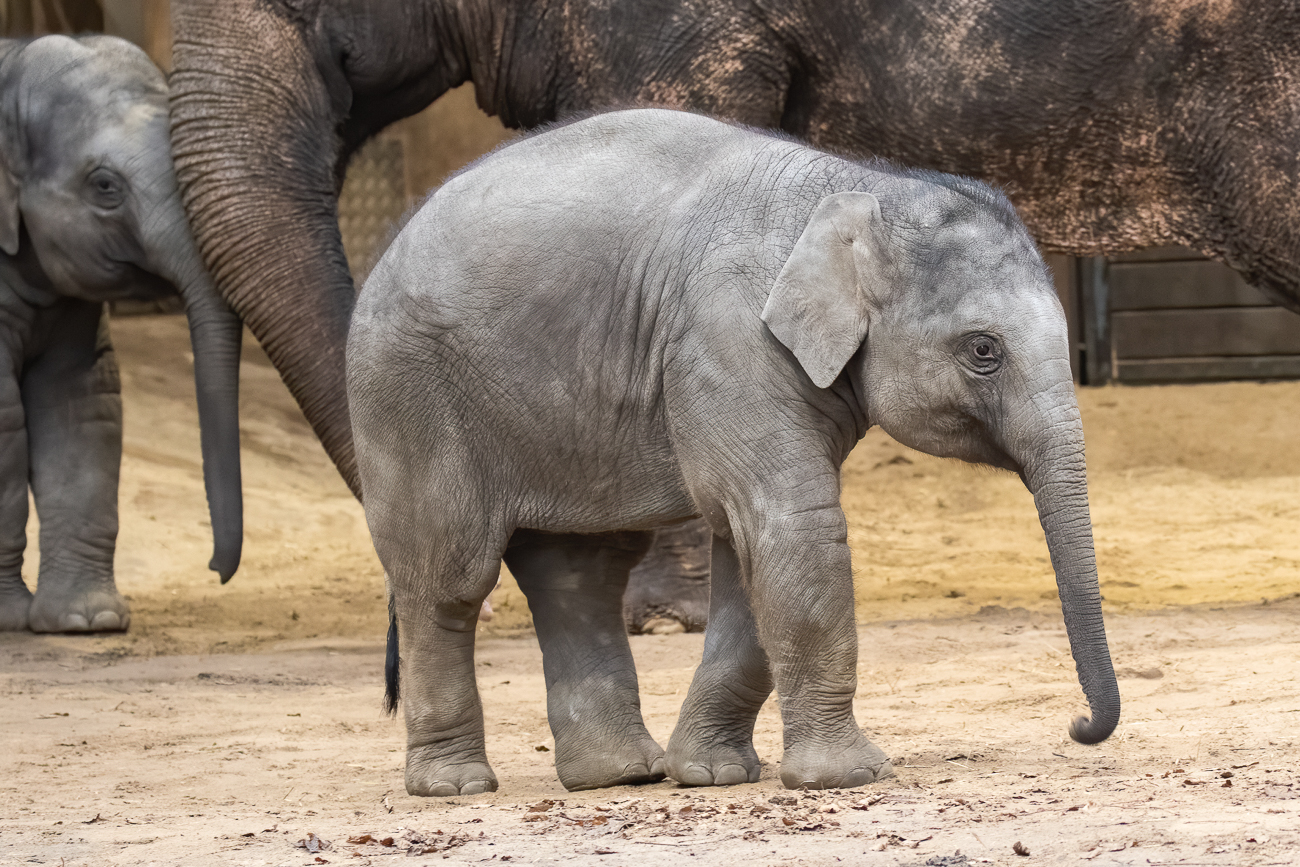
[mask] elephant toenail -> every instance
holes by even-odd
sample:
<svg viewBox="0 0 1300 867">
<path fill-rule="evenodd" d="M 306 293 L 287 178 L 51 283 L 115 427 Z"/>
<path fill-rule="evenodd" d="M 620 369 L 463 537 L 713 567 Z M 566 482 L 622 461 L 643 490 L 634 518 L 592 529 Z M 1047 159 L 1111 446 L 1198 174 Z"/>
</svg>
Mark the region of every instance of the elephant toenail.
<svg viewBox="0 0 1300 867">
<path fill-rule="evenodd" d="M 714 785 L 735 785 L 749 782 L 749 775 L 746 769 L 740 765 L 734 764 L 726 764 L 717 769 L 714 775 Z"/>
<path fill-rule="evenodd" d="M 496 790 L 496 785 L 490 781 L 480 780 L 468 782 L 460 788 L 459 794 L 464 795 L 475 795 Z"/>
<path fill-rule="evenodd" d="M 62 626 L 65 631 L 75 632 L 88 631 L 90 627 L 90 623 L 83 615 L 73 613 L 64 615 L 62 619 Z"/>
<path fill-rule="evenodd" d="M 96 631 L 116 631 L 126 627 L 117 613 L 110 611 L 102 611 L 95 615 L 90 624 L 90 628 Z"/>
</svg>

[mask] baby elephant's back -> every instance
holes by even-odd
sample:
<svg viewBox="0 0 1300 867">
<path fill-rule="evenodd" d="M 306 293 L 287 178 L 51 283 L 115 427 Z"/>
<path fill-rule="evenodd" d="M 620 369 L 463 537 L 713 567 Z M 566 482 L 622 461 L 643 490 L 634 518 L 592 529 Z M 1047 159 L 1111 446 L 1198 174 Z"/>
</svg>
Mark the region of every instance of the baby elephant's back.
<svg viewBox="0 0 1300 867">
<path fill-rule="evenodd" d="M 663 110 L 635 110 L 600 115 L 521 140 L 485 157 L 440 188 L 406 225 L 372 272 L 355 309 L 349 355 L 362 356 L 368 343 L 385 344 L 400 354 L 417 343 L 438 345 L 438 354 L 466 359 L 491 351 L 493 365 L 509 366 L 511 353 L 529 365 L 554 353 L 554 364 L 584 364 L 584 346 L 595 352 L 617 345 L 628 346 L 628 359 L 653 350 L 644 344 L 656 338 L 642 326 L 660 312 L 668 287 L 693 268 L 692 256 L 709 232 L 710 203 L 736 186 L 729 167 L 748 165 L 736 156 L 755 149 L 754 133 L 698 116 Z"/>
<path fill-rule="evenodd" d="M 481 160 L 443 185 L 408 223 L 380 262 L 366 288 L 438 299 L 441 315 L 459 318 L 499 303 L 529 306 L 559 303 L 550 290 L 564 293 L 566 306 L 581 302 L 582 295 L 619 286 L 625 292 L 656 281 L 660 269 L 679 266 L 691 247 L 683 238 L 707 227 L 708 201 L 729 186 L 726 167 L 744 163 L 728 157 L 734 152 L 755 147 L 753 133 L 698 116 L 663 110 L 635 110 L 600 115 L 512 143 Z M 646 251 L 673 251 L 676 261 Z"/>
</svg>

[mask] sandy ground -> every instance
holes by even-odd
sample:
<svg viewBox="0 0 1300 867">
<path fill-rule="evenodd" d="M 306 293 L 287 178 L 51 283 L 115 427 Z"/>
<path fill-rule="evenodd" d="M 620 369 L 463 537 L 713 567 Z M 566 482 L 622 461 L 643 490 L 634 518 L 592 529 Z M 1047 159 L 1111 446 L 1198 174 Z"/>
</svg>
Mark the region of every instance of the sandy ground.
<svg viewBox="0 0 1300 867">
<path fill-rule="evenodd" d="M 845 465 L 845 500 L 855 558 L 861 650 L 857 717 L 898 766 L 897 779 L 849 793 L 787 793 L 775 779 L 781 740 L 775 706 L 764 708 L 755 743 L 767 765 L 760 783 L 719 790 L 686 790 L 669 783 L 578 794 L 563 792 L 551 766 L 540 658 L 519 593 L 507 581 L 496 597 L 498 616 L 480 635 L 479 672 L 499 793 L 444 801 L 412 799 L 402 791 L 403 727 L 380 714 L 383 614 L 381 575 L 361 515 L 263 356 L 248 346 L 243 381 L 247 540 L 241 573 L 224 589 L 206 569 L 209 545 L 184 323 L 177 317 L 115 321 L 127 410 L 118 578 L 134 609 L 130 634 L 96 637 L 0 635 L 0 864 L 351 864 L 488 862 L 632 865 L 692 862 L 706 864 L 1300 864 L 1297 664 L 1300 660 L 1300 451 L 1293 447 L 1300 383 L 1094 389 L 1082 391 L 1098 552 L 1113 652 L 1125 701 L 1123 722 L 1109 742 L 1084 748 L 1065 736 L 1068 720 L 1083 709 L 1031 498 L 1014 478 L 915 454 L 873 431 Z M 699 635 L 634 636 L 647 724 L 665 743 L 703 643 Z"/>
</svg>

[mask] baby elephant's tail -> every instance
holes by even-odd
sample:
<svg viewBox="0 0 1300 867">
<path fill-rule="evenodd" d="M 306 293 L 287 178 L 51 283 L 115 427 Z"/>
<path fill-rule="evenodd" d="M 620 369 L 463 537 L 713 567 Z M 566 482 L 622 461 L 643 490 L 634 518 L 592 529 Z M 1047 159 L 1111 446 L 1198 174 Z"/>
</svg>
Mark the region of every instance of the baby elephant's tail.
<svg viewBox="0 0 1300 867">
<path fill-rule="evenodd" d="M 400 683 L 399 678 L 400 660 L 398 630 L 395 608 L 395 598 L 390 589 L 388 596 L 389 630 L 388 628 L 385 667 L 385 685 L 384 708 L 386 713 L 391 716 L 396 714 L 400 698 Z"/>
</svg>

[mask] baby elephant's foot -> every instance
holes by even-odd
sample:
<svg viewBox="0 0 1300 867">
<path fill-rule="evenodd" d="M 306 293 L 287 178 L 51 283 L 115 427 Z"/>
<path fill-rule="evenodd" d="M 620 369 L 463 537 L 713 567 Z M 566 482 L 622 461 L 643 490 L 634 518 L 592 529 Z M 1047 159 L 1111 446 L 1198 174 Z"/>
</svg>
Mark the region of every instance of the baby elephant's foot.
<svg viewBox="0 0 1300 867">
<path fill-rule="evenodd" d="M 666 776 L 664 751 L 647 733 L 644 737 L 618 748 L 563 744 L 557 739 L 556 756 L 556 770 L 561 782 L 567 790 L 574 791 L 657 782 Z"/>
<path fill-rule="evenodd" d="M 685 786 L 733 785 L 759 781 L 761 765 L 751 742 L 746 735 L 742 742 L 734 742 L 735 738 L 700 736 L 685 736 L 675 732 L 669 744 L 667 758 L 668 776 Z"/>
<path fill-rule="evenodd" d="M 498 780 L 483 755 L 455 759 L 447 755 L 446 750 L 433 747 L 408 747 L 405 780 L 407 793 L 414 796 L 435 797 L 446 797 L 460 795 L 473 795 L 497 791 Z"/>
<path fill-rule="evenodd" d="M 30 609 L 29 622 L 31 631 L 44 633 L 61 632 L 101 632 L 124 631 L 129 627 L 130 615 L 126 601 L 112 584 L 100 582 L 48 586 L 43 579 L 39 584 Z"/>
<path fill-rule="evenodd" d="M 33 596 L 20 579 L 11 582 L 0 579 L 0 632 L 9 631 L 23 631 L 29 629 L 29 612 L 31 607 Z"/>
<path fill-rule="evenodd" d="M 894 775 L 892 765 L 885 754 L 858 732 L 845 743 L 837 745 L 823 743 L 801 744 L 787 748 L 782 759 L 780 777 L 786 788 L 793 789 L 805 788 L 812 789 L 852 788 L 869 784 Z"/>
</svg>

